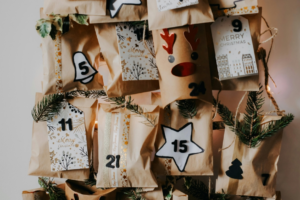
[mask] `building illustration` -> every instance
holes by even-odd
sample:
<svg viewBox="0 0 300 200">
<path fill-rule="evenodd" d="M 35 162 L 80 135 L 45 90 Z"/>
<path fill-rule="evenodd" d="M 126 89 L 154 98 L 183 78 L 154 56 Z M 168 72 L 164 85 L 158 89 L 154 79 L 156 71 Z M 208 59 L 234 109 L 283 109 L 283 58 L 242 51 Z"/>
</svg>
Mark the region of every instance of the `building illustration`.
<svg viewBox="0 0 300 200">
<path fill-rule="evenodd" d="M 229 66 L 228 55 L 220 55 L 218 56 L 217 57 L 217 62 L 219 77 L 220 80 L 229 78 L 230 76 L 231 78 L 230 68 Z"/>
<path fill-rule="evenodd" d="M 253 60 L 251 54 L 243 54 L 242 57 L 244 69 L 245 75 L 250 74 L 256 73 L 256 69 L 255 71 L 254 66 Z"/>
</svg>

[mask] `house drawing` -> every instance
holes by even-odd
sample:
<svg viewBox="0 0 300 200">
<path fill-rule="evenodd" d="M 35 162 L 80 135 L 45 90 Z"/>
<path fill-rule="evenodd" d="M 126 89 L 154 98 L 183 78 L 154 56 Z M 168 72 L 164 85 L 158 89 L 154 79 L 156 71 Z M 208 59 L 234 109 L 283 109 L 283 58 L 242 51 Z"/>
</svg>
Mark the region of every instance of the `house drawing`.
<svg viewBox="0 0 300 200">
<path fill-rule="evenodd" d="M 229 66 L 228 55 L 218 55 L 216 61 L 217 59 L 217 63 L 218 69 L 219 77 L 220 81 L 222 79 L 231 77 L 230 69 Z"/>
</svg>

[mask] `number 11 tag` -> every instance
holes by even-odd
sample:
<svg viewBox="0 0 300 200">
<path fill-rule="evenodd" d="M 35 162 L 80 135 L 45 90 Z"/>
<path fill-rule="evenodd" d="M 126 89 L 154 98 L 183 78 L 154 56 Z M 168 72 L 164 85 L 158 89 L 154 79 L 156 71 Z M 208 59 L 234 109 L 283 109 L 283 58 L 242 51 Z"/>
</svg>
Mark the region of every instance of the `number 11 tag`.
<svg viewBox="0 0 300 200">
<path fill-rule="evenodd" d="M 84 120 L 84 113 L 80 110 L 66 101 L 61 102 L 62 107 L 58 115 L 54 116 L 52 119 L 47 121 L 47 125 L 49 146 L 50 159 L 51 167 L 51 171 L 61 171 L 79 169 L 85 169 L 89 168 L 89 161 L 88 156 L 86 136 L 86 132 Z"/>
</svg>

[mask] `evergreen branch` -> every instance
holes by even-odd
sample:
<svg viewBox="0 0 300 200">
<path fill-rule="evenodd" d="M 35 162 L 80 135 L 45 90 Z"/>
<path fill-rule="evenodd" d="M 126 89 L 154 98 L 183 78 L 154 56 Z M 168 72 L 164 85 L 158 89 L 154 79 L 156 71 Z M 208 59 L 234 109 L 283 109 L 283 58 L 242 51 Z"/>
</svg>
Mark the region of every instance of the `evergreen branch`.
<svg viewBox="0 0 300 200">
<path fill-rule="evenodd" d="M 53 178 L 51 181 L 50 178 L 43 177 L 39 177 L 38 180 L 39 185 L 44 189 L 45 189 L 48 194 L 49 194 L 50 200 L 66 200 L 65 191 L 60 188 L 58 188 L 56 183 L 53 182 Z"/>
<path fill-rule="evenodd" d="M 128 196 L 126 197 L 133 200 L 146 200 L 142 195 L 142 188 L 134 188 L 136 189 L 131 188 L 126 190 L 125 189 L 124 194 Z"/>
<path fill-rule="evenodd" d="M 185 100 L 181 100 L 177 101 L 176 100 L 177 106 L 181 115 L 186 119 L 192 119 L 195 115 L 196 117 L 197 111 L 197 107 L 196 100 L 194 99 L 189 99 Z"/>
</svg>

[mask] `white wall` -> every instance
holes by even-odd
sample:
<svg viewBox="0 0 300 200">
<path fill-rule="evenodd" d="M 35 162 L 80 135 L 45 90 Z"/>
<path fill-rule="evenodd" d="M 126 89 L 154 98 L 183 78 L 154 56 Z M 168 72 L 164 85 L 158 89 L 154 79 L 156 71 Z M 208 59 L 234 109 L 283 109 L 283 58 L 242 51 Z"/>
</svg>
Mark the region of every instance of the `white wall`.
<svg viewBox="0 0 300 200">
<path fill-rule="evenodd" d="M 0 200 L 16 200 L 21 199 L 21 191 L 26 189 L 37 188 L 37 177 L 29 177 L 27 173 L 30 156 L 31 142 L 32 120 L 30 113 L 34 103 L 35 92 L 40 91 L 42 76 L 42 55 L 39 47 L 40 41 L 39 37 L 35 31 L 35 22 L 39 17 L 39 9 L 42 5 L 42 1 L 35 1 L 31 0 L 23 1 L 8 1 L 3 1 L 0 7 L 1 23 L 0 51 L 1 71 L 0 76 L 1 94 L 1 113 L 0 166 Z M 277 181 L 277 189 L 282 191 L 284 200 L 291 200 L 298 199 L 300 188 L 300 164 L 299 160 L 300 146 L 300 123 L 299 119 L 300 95 L 299 89 L 300 83 L 300 69 L 299 65 L 300 61 L 299 49 L 300 45 L 300 11 L 300 0 L 260 0 L 260 5 L 263 6 L 263 14 L 271 26 L 279 28 L 279 34 L 275 41 L 274 47 L 269 66 L 271 75 L 275 80 L 278 86 L 276 89 L 270 85 L 281 109 L 291 112 L 295 114 L 295 120 L 290 126 L 285 129 L 279 166 L 279 173 Z M 223 92 L 221 95 L 222 102 L 234 110 L 243 93 L 231 92 Z M 265 110 L 273 109 L 267 101 L 267 106 L 265 106 Z"/>
</svg>

